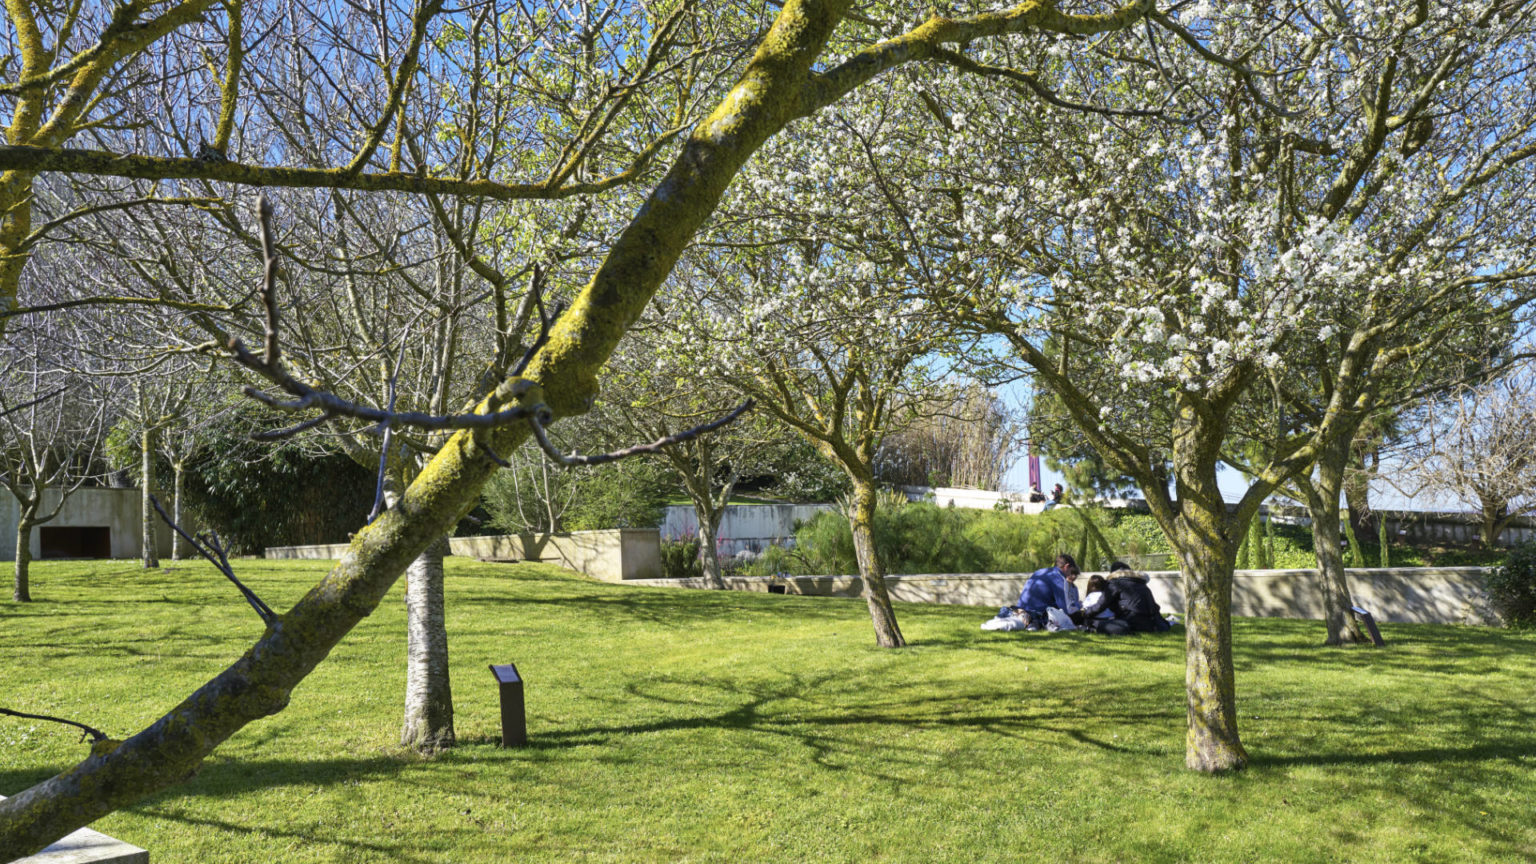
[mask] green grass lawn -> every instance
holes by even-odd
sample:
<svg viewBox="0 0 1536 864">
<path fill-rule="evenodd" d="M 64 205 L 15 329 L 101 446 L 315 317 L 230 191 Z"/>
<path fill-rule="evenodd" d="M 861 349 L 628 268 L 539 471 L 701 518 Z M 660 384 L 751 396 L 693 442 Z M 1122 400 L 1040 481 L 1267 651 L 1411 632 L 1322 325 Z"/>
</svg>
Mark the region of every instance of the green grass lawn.
<svg viewBox="0 0 1536 864">
<path fill-rule="evenodd" d="M 832 861 L 1529 861 L 1536 853 L 1536 635 L 1447 626 L 1388 625 L 1386 649 L 1321 650 L 1318 623 L 1244 619 L 1235 622 L 1242 731 L 1255 765 L 1236 776 L 1202 777 L 1183 770 L 1182 641 L 1176 636 L 1106 637 L 980 632 L 986 609 L 900 605 L 910 649 L 877 650 L 862 601 L 627 587 L 591 582 L 550 567 L 449 561 L 450 634 L 460 748 L 426 761 L 396 747 L 404 666 L 403 605 L 398 588 L 295 693 L 290 708 L 232 737 L 191 782 L 94 825 L 169 862 Z M 148 572 L 117 562 L 34 565 L 34 604 L 0 603 L 0 705 L 79 719 L 118 737 L 136 731 L 238 655 L 259 629 L 259 620 L 208 566 Z M 66 728 L 0 716 L 0 793 L 11 794 L 78 760 L 85 749 Z M 498 715 L 488 663 L 516 662 L 528 682 L 530 748 L 498 750 Z M 244 561 L 239 572 L 274 607 L 287 608 L 319 574 L 317 563 Z"/>
</svg>

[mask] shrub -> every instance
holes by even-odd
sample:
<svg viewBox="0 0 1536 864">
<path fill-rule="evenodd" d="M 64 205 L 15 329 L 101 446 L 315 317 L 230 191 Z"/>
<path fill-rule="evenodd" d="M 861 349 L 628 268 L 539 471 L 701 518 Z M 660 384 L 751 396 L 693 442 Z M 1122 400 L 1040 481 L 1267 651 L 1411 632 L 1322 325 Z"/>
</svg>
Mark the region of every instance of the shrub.
<svg viewBox="0 0 1536 864">
<path fill-rule="evenodd" d="M 543 464 L 543 455 L 535 451 L 513 456 L 513 467 L 496 473 L 482 490 L 482 502 L 493 528 L 504 533 L 534 533 L 623 528 L 650 528 L 660 523 L 675 480 L 663 464 L 655 460 L 636 459 L 592 468 L 561 469 Z"/>
<path fill-rule="evenodd" d="M 771 544 L 763 549 L 757 557 L 747 562 L 742 568 L 742 574 L 749 576 L 771 576 L 779 574 L 806 575 L 815 575 L 803 557 L 793 548 L 776 544 Z"/>
<path fill-rule="evenodd" d="M 325 437 L 264 442 L 250 440 L 251 431 L 280 427 L 292 421 L 290 416 L 253 405 L 237 403 L 236 407 L 207 423 L 201 430 L 201 449 L 185 466 L 184 506 L 194 525 L 216 532 L 232 554 L 260 554 L 265 547 L 344 542 L 365 523 L 375 495 L 375 471 L 353 461 Z M 112 464 L 138 473 L 140 440 L 126 420 L 113 428 L 107 443 Z M 164 507 L 170 508 L 171 468 L 161 456 L 156 467 Z"/>
<path fill-rule="evenodd" d="M 1066 551 L 1076 555 L 1086 544 L 1093 557 L 1103 557 L 1104 551 L 1084 522 L 1087 517 L 1110 544 L 1114 544 L 1113 532 L 1098 523 L 1103 517 L 1096 512 L 1060 508 L 1034 516 L 1002 511 L 941 507 L 923 501 L 894 506 L 885 503 L 876 512 L 874 535 L 888 572 L 895 574 L 992 572 L 1028 572 L 1050 564 L 1058 552 Z M 836 512 L 823 512 L 798 527 L 794 552 L 774 561 L 775 571 L 823 574 L 850 574 L 858 571 L 848 519 Z M 1099 566 L 1100 562 L 1092 560 L 1081 562 L 1086 567 Z"/>
<path fill-rule="evenodd" d="M 1516 547 L 1510 551 L 1502 566 L 1492 570 L 1487 577 L 1487 585 L 1493 605 L 1507 627 L 1520 628 L 1536 627 L 1536 543 L 1527 543 Z"/>
<path fill-rule="evenodd" d="M 661 574 L 663 578 L 702 578 L 703 574 L 699 556 L 700 548 L 698 539 L 690 540 L 662 540 L 660 546 L 660 558 Z"/>
</svg>

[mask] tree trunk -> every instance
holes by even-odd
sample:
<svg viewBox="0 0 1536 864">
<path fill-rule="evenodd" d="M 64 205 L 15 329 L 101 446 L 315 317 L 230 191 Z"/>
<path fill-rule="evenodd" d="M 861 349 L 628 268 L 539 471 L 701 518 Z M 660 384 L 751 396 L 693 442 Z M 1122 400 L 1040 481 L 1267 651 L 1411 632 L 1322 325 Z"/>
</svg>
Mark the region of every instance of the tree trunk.
<svg viewBox="0 0 1536 864">
<path fill-rule="evenodd" d="M 173 503 L 172 516 L 176 524 L 186 530 L 183 520 L 183 507 L 184 466 L 181 462 L 173 463 Z M 171 537 L 171 560 L 176 561 L 182 560 L 182 540 L 179 533 L 173 531 Z"/>
<path fill-rule="evenodd" d="M 702 510 L 696 510 L 698 526 L 697 532 L 703 576 L 711 589 L 724 589 L 724 585 L 717 545 L 719 528 L 723 515 L 723 510 L 712 508 L 707 513 Z"/>
<path fill-rule="evenodd" d="M 1217 471 L 1227 430 L 1220 415 L 1191 397 L 1181 395 L 1174 421 L 1173 461 L 1176 495 L 1173 511 L 1164 511 L 1163 527 L 1180 561 L 1185 605 L 1186 643 L 1186 767 L 1203 772 L 1239 771 L 1249 759 L 1239 737 L 1235 699 L 1235 674 L 1232 654 L 1231 601 L 1236 548 L 1258 514 L 1254 508 L 1243 521 L 1230 515 L 1218 482 Z M 1250 543 L 1261 544 L 1263 539 L 1250 536 Z"/>
<path fill-rule="evenodd" d="M 876 508 L 876 491 L 873 482 L 855 480 L 853 494 L 854 506 L 848 514 L 864 595 L 870 612 L 878 646 L 888 648 L 903 647 L 906 643 L 898 625 L 885 582 L 885 572 L 876 546 L 873 528 Z"/>
<path fill-rule="evenodd" d="M 33 525 L 31 517 L 36 508 L 23 508 L 17 524 L 14 569 L 13 602 L 31 602 L 29 575 L 29 567 L 31 559 L 30 542 Z"/>
<path fill-rule="evenodd" d="M 141 431 L 141 560 L 143 569 L 159 568 L 156 525 L 157 516 L 151 503 L 154 474 L 153 460 L 154 450 L 154 429 L 147 427 Z"/>
<path fill-rule="evenodd" d="M 407 671 L 404 720 L 401 737 L 401 745 L 426 753 L 454 746 L 455 740 L 444 607 L 444 560 L 447 544 L 446 538 L 440 538 L 419 555 L 407 568 L 405 596 L 408 626 Z"/>
<path fill-rule="evenodd" d="M 1214 499 L 1223 512 L 1217 513 L 1194 509 L 1194 502 L 1180 502 L 1190 510 L 1183 515 L 1177 553 L 1181 562 L 1186 609 L 1186 693 L 1187 715 L 1186 766 L 1197 771 L 1214 772 L 1242 769 L 1249 759 L 1239 737 L 1235 701 L 1235 674 L 1232 655 L 1230 607 L 1236 544 L 1225 536 L 1226 508 L 1219 496 Z"/>
<path fill-rule="evenodd" d="M 1353 462 L 1344 475 L 1342 491 L 1347 508 L 1347 515 L 1353 534 L 1360 536 L 1370 536 L 1375 533 L 1375 517 L 1370 506 L 1369 486 L 1370 478 L 1366 465 L 1367 455 L 1365 451 L 1351 447 L 1351 452 L 1346 458 Z"/>
<path fill-rule="evenodd" d="M 1482 523 L 1480 533 L 1480 538 L 1485 549 L 1490 550 L 1497 549 L 1499 540 L 1509 520 L 1509 512 L 1508 503 L 1504 501 L 1494 501 L 1483 497 L 1481 504 Z"/>
<path fill-rule="evenodd" d="M 1379 566 L 1384 569 L 1390 567 L 1389 537 L 1387 523 L 1385 516 L 1381 514 L 1376 514 L 1376 520 L 1378 531 L 1379 553 Z"/>
<path fill-rule="evenodd" d="M 1349 452 L 1347 443 L 1343 446 L 1332 445 L 1325 447 L 1318 460 L 1316 483 L 1304 478 L 1299 481 L 1306 493 L 1308 507 L 1313 526 L 1315 559 L 1322 581 L 1324 616 L 1327 633 L 1325 644 L 1331 646 L 1369 642 L 1352 610 L 1353 600 L 1340 546 L 1341 535 L 1340 498 Z M 1351 554 L 1359 554 L 1358 546 Z"/>
</svg>

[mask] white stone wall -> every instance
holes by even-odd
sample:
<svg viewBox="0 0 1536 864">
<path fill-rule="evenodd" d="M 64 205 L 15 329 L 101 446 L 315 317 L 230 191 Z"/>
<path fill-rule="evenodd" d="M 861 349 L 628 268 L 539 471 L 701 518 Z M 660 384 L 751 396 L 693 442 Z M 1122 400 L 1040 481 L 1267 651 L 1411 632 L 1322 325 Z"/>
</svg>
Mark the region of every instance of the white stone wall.
<svg viewBox="0 0 1536 864">
<path fill-rule="evenodd" d="M 722 555 L 734 555 L 743 551 L 759 552 L 770 544 L 793 546 L 794 530 L 796 522 L 809 520 L 818 513 L 835 508 L 828 504 L 793 505 L 788 504 L 742 505 L 729 506 L 723 517 L 716 544 Z M 672 506 L 667 508 L 659 533 L 662 538 L 671 540 L 692 538 L 697 535 L 698 521 L 693 506 Z"/>
</svg>

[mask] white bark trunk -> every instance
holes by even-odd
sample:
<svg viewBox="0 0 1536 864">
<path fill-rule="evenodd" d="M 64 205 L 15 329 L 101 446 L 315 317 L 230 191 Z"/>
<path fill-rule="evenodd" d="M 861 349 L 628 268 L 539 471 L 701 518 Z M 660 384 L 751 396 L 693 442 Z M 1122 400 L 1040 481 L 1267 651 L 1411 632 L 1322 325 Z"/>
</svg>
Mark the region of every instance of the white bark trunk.
<svg viewBox="0 0 1536 864">
<path fill-rule="evenodd" d="M 455 741 L 444 604 L 444 560 L 447 544 L 446 538 L 440 538 L 410 564 L 405 574 L 408 633 L 405 706 L 401 745 L 420 751 L 429 752 L 453 746 Z"/>
<path fill-rule="evenodd" d="M 183 510 L 182 506 L 183 496 L 184 470 L 182 463 L 176 463 L 173 468 L 173 505 L 172 516 L 176 524 L 186 530 L 183 518 Z M 176 561 L 182 560 L 183 548 L 183 542 L 179 533 L 173 531 L 171 537 L 171 560 Z"/>
<path fill-rule="evenodd" d="M 147 569 L 159 567 L 156 525 L 157 515 L 154 511 L 151 501 L 154 473 L 153 467 L 154 437 L 153 429 L 145 428 L 141 434 L 141 520 L 142 524 L 141 541 L 141 560 L 143 568 Z"/>
</svg>

